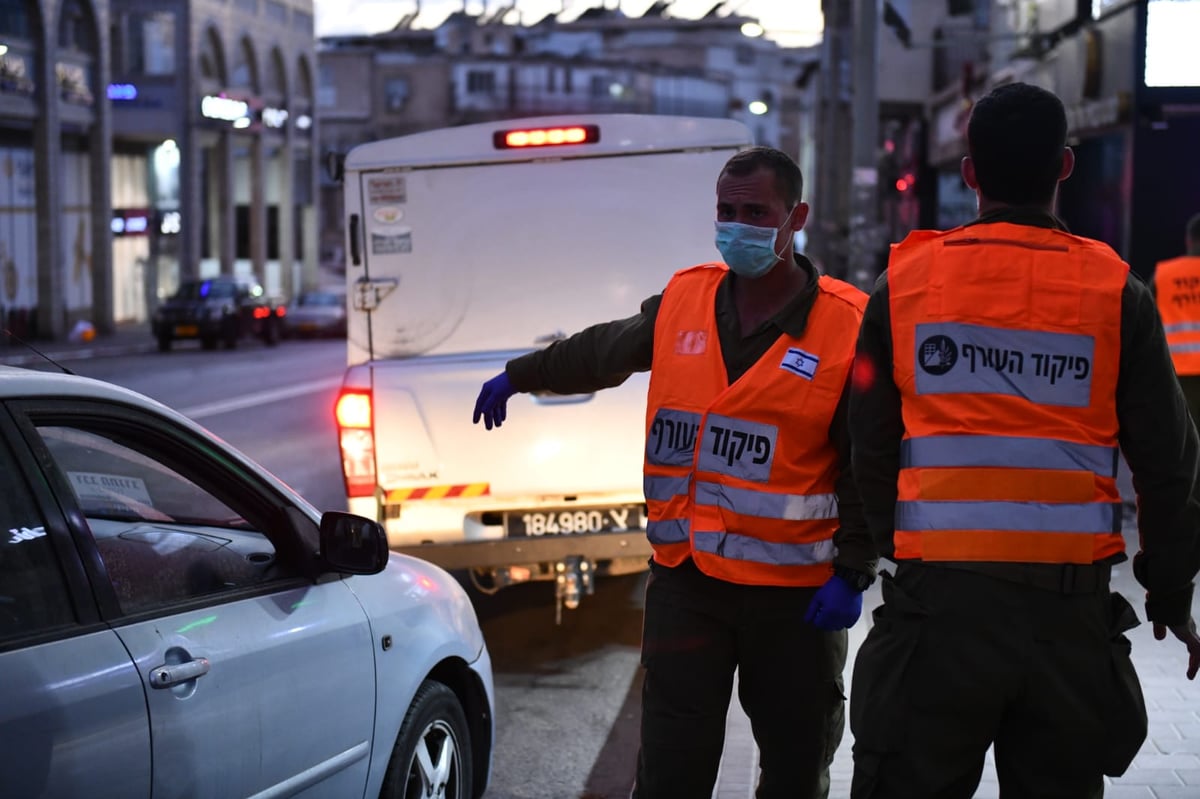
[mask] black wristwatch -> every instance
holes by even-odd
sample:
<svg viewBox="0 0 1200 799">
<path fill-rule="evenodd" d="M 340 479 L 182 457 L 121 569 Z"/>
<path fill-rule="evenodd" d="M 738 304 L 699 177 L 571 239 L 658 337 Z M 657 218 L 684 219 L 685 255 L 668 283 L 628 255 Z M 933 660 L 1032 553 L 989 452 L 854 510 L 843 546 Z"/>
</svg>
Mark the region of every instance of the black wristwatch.
<svg viewBox="0 0 1200 799">
<path fill-rule="evenodd" d="M 834 574 L 840 578 L 856 590 L 860 592 L 864 591 L 872 585 L 874 581 L 874 577 L 864 572 L 844 566 L 834 565 Z"/>
</svg>

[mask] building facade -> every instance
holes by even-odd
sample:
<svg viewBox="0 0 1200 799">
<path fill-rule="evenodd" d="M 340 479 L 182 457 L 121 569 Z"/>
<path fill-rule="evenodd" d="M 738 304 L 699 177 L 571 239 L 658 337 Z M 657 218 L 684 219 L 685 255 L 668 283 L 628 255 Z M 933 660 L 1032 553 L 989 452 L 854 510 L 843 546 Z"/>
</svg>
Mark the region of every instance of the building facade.
<svg viewBox="0 0 1200 799">
<path fill-rule="evenodd" d="M 5 0 L 0 3 L 0 314 L 5 328 L 22 338 L 41 338 L 62 335 L 79 319 L 104 321 L 111 311 L 111 274 L 108 244 L 108 142 L 111 120 L 107 102 L 109 5 L 107 0 Z"/>
<path fill-rule="evenodd" d="M 929 226 L 947 229 L 975 216 L 975 195 L 961 182 L 960 161 L 967 154 L 965 131 L 972 103 L 996 86 L 1013 80 L 1034 83 L 1055 92 L 1065 104 L 1076 165 L 1073 175 L 1060 185 L 1057 212 L 1073 232 L 1106 242 L 1142 276 L 1150 276 L 1156 262 L 1181 253 L 1185 221 L 1200 210 L 1200 63 L 1194 52 L 1194 31 L 1200 30 L 1200 0 L 1043 0 L 1019 4 L 965 0 L 944 5 L 948 12 L 927 21 L 933 27 L 917 32 L 935 56 L 925 105 L 923 154 L 918 169 L 932 190 L 918 194 Z M 895 229 L 893 241 L 916 225 Z"/>
<path fill-rule="evenodd" d="M 315 155 L 315 46 L 311 0 L 56 0 L 1 0 L 0 5 L 0 322 L 20 338 L 61 338 L 81 319 L 108 333 L 119 323 L 141 321 L 182 277 L 240 271 L 256 273 L 270 291 L 287 296 L 317 277 L 317 159 Z"/>
<path fill-rule="evenodd" d="M 806 176 L 806 195 L 812 185 L 815 83 L 806 80 L 818 58 L 815 48 L 783 48 L 768 39 L 742 32 L 750 18 L 712 14 L 697 20 L 670 17 L 667 3 L 660 3 L 636 19 L 606 8 L 593 8 L 564 23 L 553 14 L 529 25 L 509 24 L 509 7 L 490 14 L 453 13 L 435 29 L 411 29 L 412 17 L 402 18 L 394 29 L 377 35 L 328 37 L 320 41 L 317 98 L 322 150 L 342 154 L 357 144 L 436 128 L 501 119 L 579 113 L 644 113 L 741 119 L 760 143 L 779 147 L 798 159 Z M 322 253 L 330 261 L 339 261 L 342 240 L 341 186 L 326 177 L 322 186 Z"/>
<path fill-rule="evenodd" d="M 256 275 L 269 293 L 289 297 L 317 281 L 317 193 L 315 47 L 312 0 L 113 0 L 111 81 L 106 92 L 112 104 L 112 208 L 114 316 L 117 321 L 139 321 L 184 278 L 236 273 Z"/>
</svg>

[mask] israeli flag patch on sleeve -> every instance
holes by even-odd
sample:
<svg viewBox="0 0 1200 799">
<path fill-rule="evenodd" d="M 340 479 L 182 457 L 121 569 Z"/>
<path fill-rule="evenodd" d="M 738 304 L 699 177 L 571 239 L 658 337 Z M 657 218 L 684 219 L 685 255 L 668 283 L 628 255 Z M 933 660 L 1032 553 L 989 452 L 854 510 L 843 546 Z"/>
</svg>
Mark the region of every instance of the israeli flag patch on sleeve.
<svg viewBox="0 0 1200 799">
<path fill-rule="evenodd" d="M 781 363 L 780 368 L 809 380 L 813 380 L 819 364 L 819 357 L 797 348 L 790 348 L 785 355 Z"/>
</svg>

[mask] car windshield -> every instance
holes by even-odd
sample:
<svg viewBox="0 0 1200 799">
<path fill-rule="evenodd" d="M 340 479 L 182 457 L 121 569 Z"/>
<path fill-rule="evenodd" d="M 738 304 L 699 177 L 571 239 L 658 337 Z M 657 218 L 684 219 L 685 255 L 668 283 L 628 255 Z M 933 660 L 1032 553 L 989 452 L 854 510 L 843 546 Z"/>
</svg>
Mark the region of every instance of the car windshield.
<svg viewBox="0 0 1200 799">
<path fill-rule="evenodd" d="M 302 294 L 298 297 L 297 304 L 301 306 L 336 306 L 341 304 L 343 300 L 340 296 L 332 293 L 322 292 L 312 292 Z"/>
<path fill-rule="evenodd" d="M 182 284 L 174 296 L 175 299 L 191 300 L 208 299 L 226 299 L 234 296 L 234 287 L 232 283 L 207 280 L 201 281 L 190 281 Z"/>
</svg>

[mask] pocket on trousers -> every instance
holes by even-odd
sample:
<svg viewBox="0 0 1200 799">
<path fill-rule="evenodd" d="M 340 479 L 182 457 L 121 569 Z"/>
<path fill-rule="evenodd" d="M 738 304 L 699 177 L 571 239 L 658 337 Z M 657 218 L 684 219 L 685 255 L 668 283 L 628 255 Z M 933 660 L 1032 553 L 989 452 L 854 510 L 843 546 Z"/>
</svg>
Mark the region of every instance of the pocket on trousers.
<svg viewBox="0 0 1200 799">
<path fill-rule="evenodd" d="M 905 738 L 904 721 L 909 711 L 907 676 L 912 658 L 920 641 L 926 612 L 919 602 L 902 590 L 887 572 L 881 574 L 884 603 L 872 611 L 873 625 L 857 654 L 853 671 L 850 698 L 850 727 L 855 740 L 855 748 L 880 752 L 897 751 Z"/>
<path fill-rule="evenodd" d="M 1115 777 L 1123 774 L 1132 762 L 1148 735 L 1148 718 L 1142 689 L 1130 656 L 1131 643 L 1123 633 L 1140 623 L 1133 608 L 1121 594 L 1114 592 L 1110 594 L 1110 644 L 1112 679 L 1112 690 L 1106 701 L 1104 717 L 1106 726 L 1102 757 L 1102 769 L 1104 774 Z"/>
</svg>

